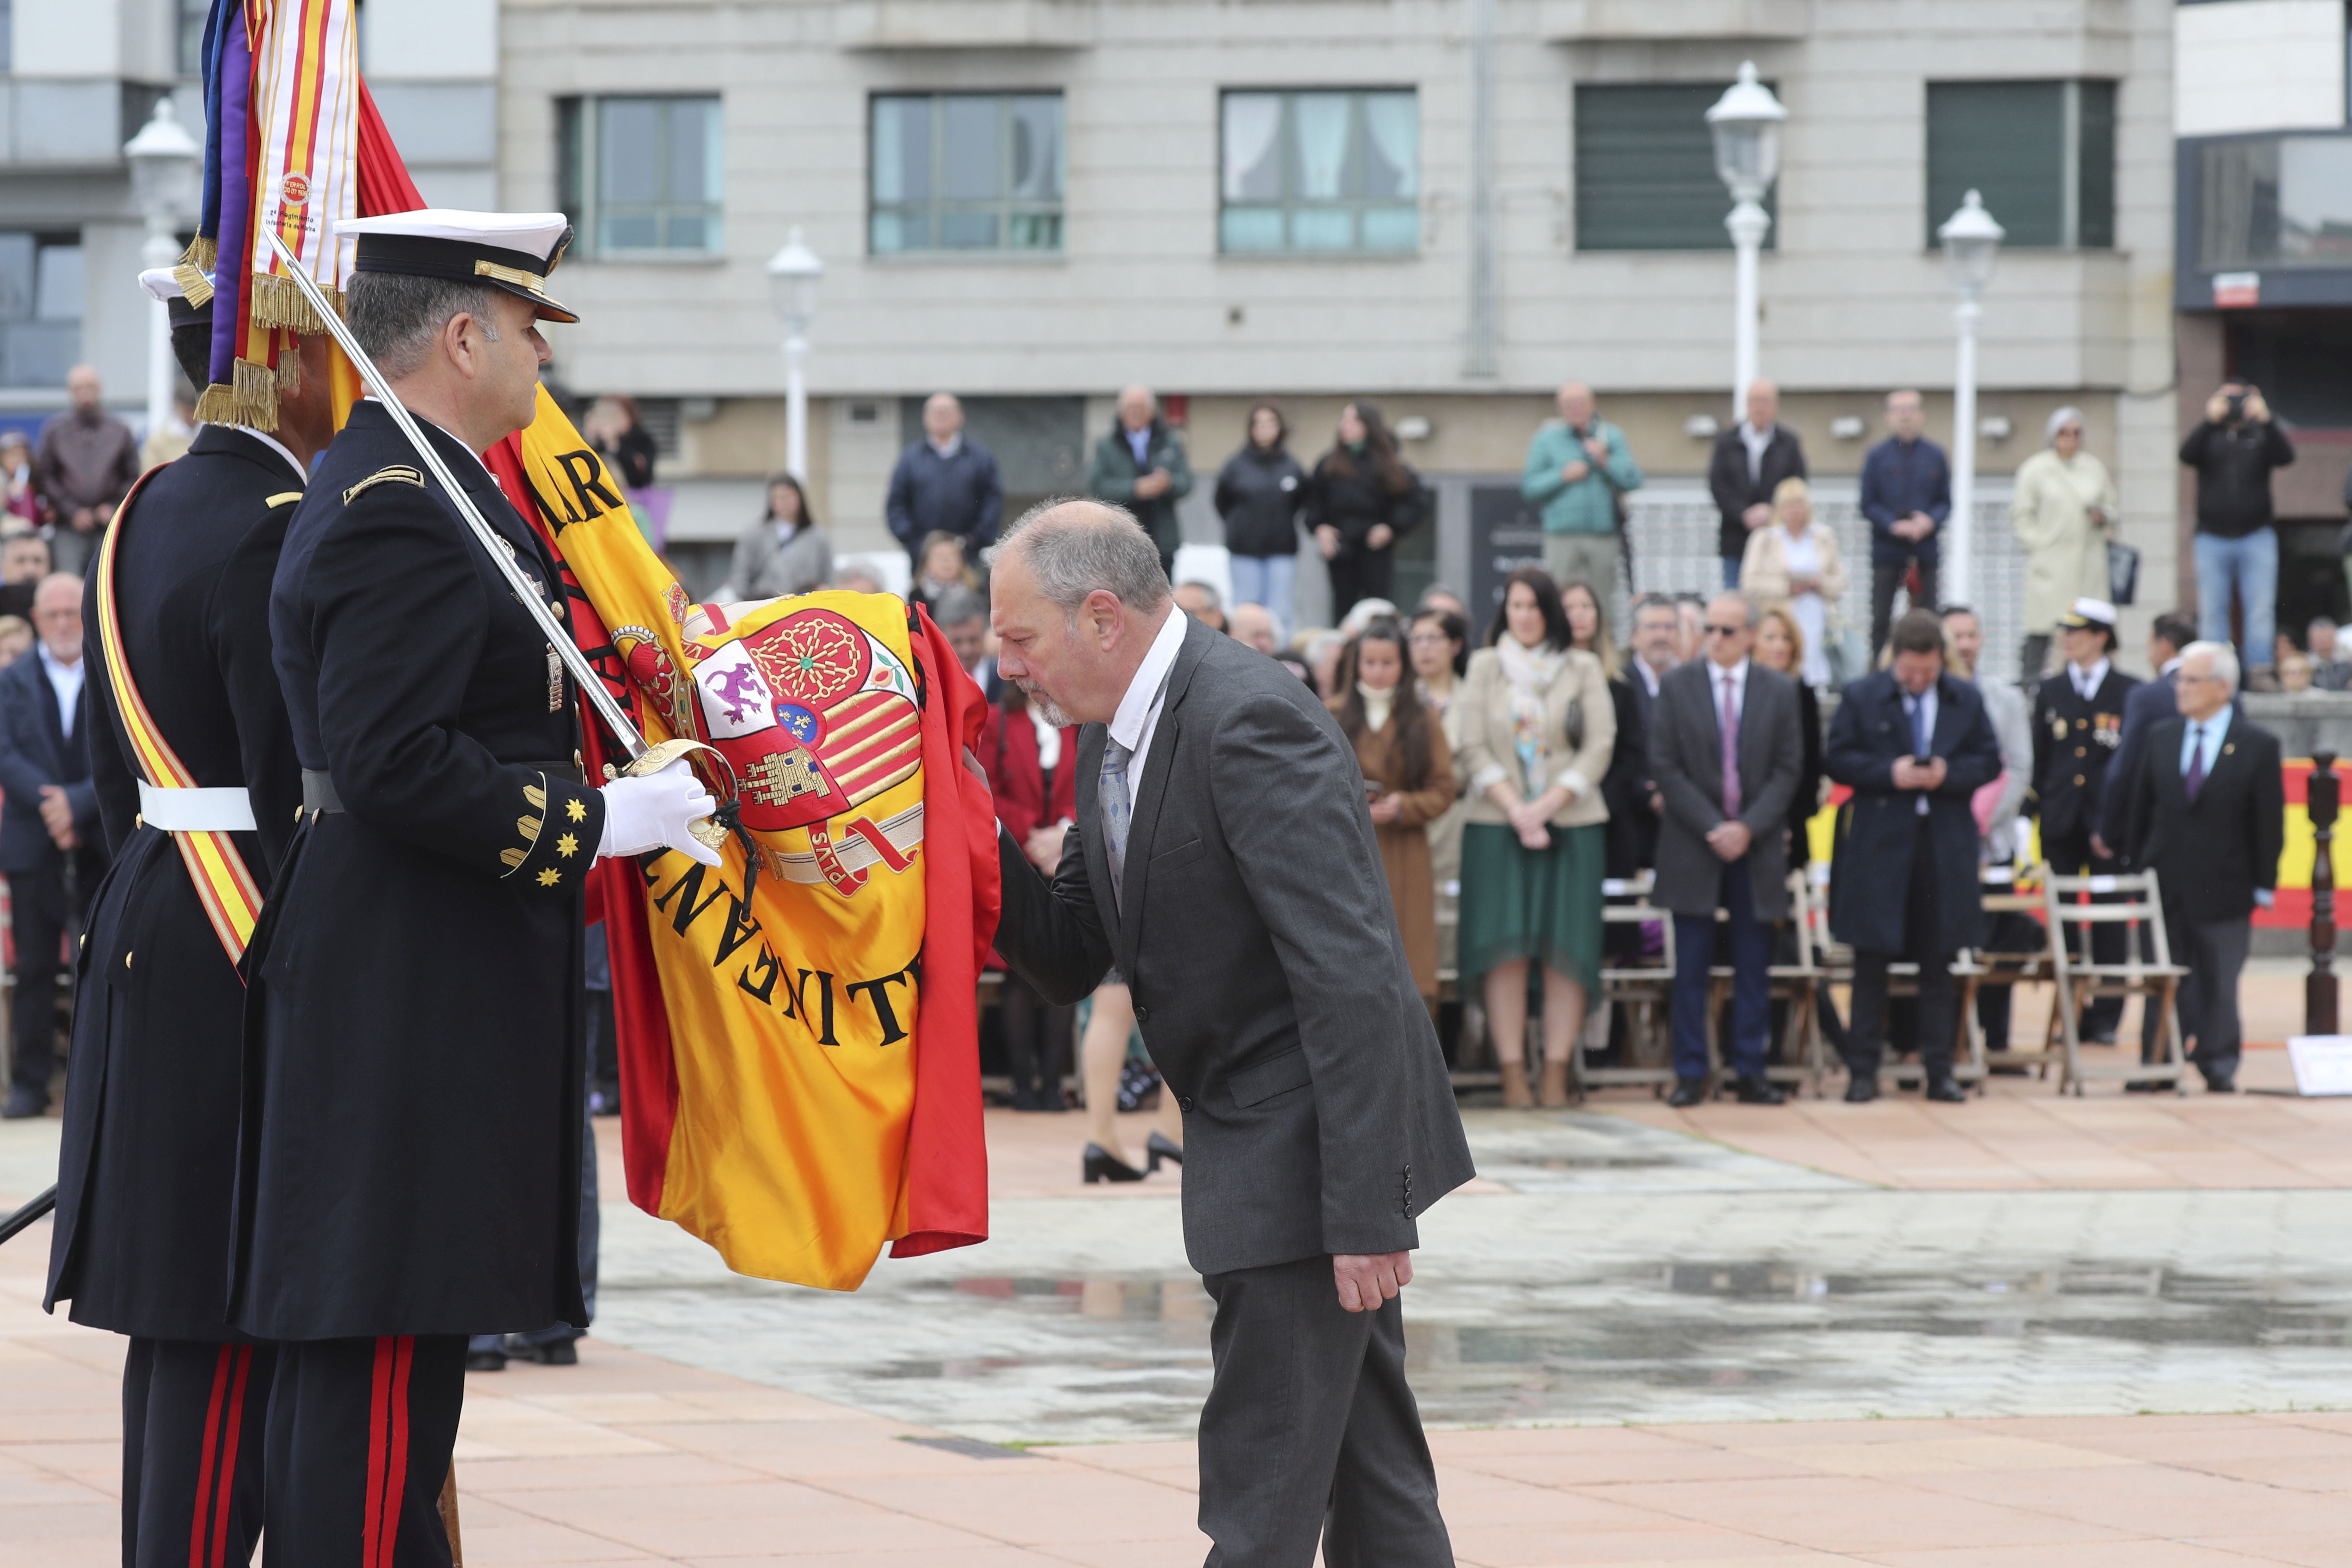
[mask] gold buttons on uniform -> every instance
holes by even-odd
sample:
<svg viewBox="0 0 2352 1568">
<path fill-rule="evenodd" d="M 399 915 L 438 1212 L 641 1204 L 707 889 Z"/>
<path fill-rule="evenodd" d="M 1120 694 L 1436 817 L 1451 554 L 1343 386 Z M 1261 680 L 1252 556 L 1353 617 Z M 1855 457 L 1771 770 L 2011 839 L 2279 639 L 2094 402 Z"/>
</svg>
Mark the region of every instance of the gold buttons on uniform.
<svg viewBox="0 0 2352 1568">
<path fill-rule="evenodd" d="M 2085 781 L 2084 775 L 2078 774 L 2074 777 L 2074 784 L 2078 786 L 2084 784 Z"/>
<path fill-rule="evenodd" d="M 130 952 L 126 952 L 125 958 L 125 964 L 126 970 L 131 969 L 132 963 L 133 953 Z"/>
<path fill-rule="evenodd" d="M 2087 755 L 2086 749 L 2078 745 L 2076 749 L 2076 756 L 2081 757 Z"/>
</svg>

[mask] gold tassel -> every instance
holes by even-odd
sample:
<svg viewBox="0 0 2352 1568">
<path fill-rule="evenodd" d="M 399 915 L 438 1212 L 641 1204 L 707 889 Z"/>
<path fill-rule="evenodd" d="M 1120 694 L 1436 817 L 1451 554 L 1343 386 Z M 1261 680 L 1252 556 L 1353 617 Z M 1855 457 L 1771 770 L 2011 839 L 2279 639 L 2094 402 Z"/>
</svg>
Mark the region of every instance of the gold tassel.
<svg viewBox="0 0 2352 1568">
<path fill-rule="evenodd" d="M 192 266 L 202 272 L 210 273 L 215 269 L 217 248 L 216 237 L 200 235 L 194 237 L 181 260 L 182 264 Z"/>
<path fill-rule="evenodd" d="M 200 309 L 210 301 L 214 293 L 214 286 L 205 274 L 184 258 L 173 268 L 173 274 L 191 307 Z"/>
<path fill-rule="evenodd" d="M 249 280 L 252 293 L 249 318 L 255 325 L 287 328 L 298 332 L 322 334 L 329 330 L 291 278 L 275 274 L 254 274 Z M 341 309 L 340 296 L 331 291 L 326 296 L 339 315 Z"/>
<path fill-rule="evenodd" d="M 194 417 L 200 422 L 221 422 L 232 420 L 234 410 L 234 392 L 230 384 L 210 384 L 202 391 L 196 405 Z"/>
<path fill-rule="evenodd" d="M 282 393 L 298 391 L 301 385 L 302 379 L 299 350 L 295 345 L 289 343 L 280 347 L 275 374 L 277 389 Z"/>
<path fill-rule="evenodd" d="M 241 357 L 235 361 L 228 422 L 263 432 L 274 431 L 278 424 L 278 381 L 275 372 L 267 365 L 256 364 Z"/>
</svg>

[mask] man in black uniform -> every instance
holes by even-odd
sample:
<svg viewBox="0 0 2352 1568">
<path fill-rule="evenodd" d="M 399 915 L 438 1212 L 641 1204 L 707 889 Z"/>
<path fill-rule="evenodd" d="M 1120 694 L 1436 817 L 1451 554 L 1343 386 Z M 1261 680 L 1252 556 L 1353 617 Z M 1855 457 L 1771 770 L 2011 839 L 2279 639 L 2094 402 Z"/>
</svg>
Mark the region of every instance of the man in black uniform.
<svg viewBox="0 0 2352 1568">
<path fill-rule="evenodd" d="M 2105 602 L 2081 597 L 2059 621 L 2066 664 L 2040 686 L 2032 723 L 2035 778 L 2023 810 L 2038 816 L 2043 858 L 2058 875 L 2112 875 L 2122 868 L 2097 843 L 2107 770 L 2121 742 L 2126 700 L 2139 681 L 2113 668 L 2110 657 L 2116 645 L 2116 609 Z M 2078 1034 L 2086 1043 L 2113 1044 L 2122 1007 L 2120 996 L 2088 1001 L 2078 1023 Z M 2090 941 L 2093 962 L 2122 963 L 2127 934 L 2121 923 L 2097 925 Z"/>
<path fill-rule="evenodd" d="M 573 687 L 546 637 L 382 404 L 357 406 L 320 465 L 287 533 L 269 607 L 275 655 L 302 773 L 304 811 L 247 963 L 250 1000 L 231 1310 L 239 1330 L 280 1343 L 267 1446 L 266 1530 L 272 1555 L 309 1568 L 446 1566 L 451 1554 L 436 1509 L 457 1426 L 467 1336 L 584 1321 L 575 1254 L 583 1098 L 583 879 L 594 857 L 669 847 L 717 864 L 687 828 L 714 805 L 684 766 L 592 789 L 580 778 Z M 544 343 L 534 319 L 577 320 L 543 292 L 569 231 L 562 216 L 425 211 L 340 225 L 358 244 L 343 311 L 353 333 L 555 617 L 566 615 L 554 563 L 478 456 L 531 420 Z"/>
<path fill-rule="evenodd" d="M 250 892 L 267 889 L 292 830 L 299 775 L 270 653 L 266 611 L 279 546 L 311 461 L 334 434 L 325 339 L 303 342 L 300 382 L 281 389 L 275 434 L 215 422 L 200 426 L 186 455 L 148 475 L 110 527 L 112 605 L 100 602 L 101 572 L 91 573 L 83 605 L 91 770 L 113 868 L 96 895 L 82 952 L 46 1306 L 70 1299 L 72 1321 L 130 1335 L 123 1386 L 123 1563 L 138 1567 L 186 1563 L 192 1538 L 226 1542 L 224 1562 L 247 1563 L 261 1525 L 261 1439 L 275 1353 L 227 1326 L 226 1264 L 233 1197 L 245 989 L 236 972 L 236 926 L 216 927 L 179 844 L 191 830 L 228 833 Z M 189 305 L 169 269 L 153 270 L 141 283 L 171 307 L 173 347 L 193 383 L 205 382 L 212 309 Z M 177 785 L 150 775 L 116 693 L 115 679 L 126 679 L 187 777 Z M 102 627 L 110 606 L 119 633 L 114 668 Z"/>
</svg>

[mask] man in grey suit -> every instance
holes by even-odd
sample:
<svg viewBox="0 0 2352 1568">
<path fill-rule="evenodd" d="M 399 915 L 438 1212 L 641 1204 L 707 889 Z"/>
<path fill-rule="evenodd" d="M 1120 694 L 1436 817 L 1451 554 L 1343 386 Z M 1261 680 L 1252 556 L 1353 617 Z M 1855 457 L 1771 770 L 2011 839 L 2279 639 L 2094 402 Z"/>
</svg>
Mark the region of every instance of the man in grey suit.
<svg viewBox="0 0 2352 1568">
<path fill-rule="evenodd" d="M 1185 1117 L 1184 1228 L 1188 1256 L 1215 1303 L 1213 1386 L 1200 1426 L 1201 1528 L 1213 1541 L 1210 1568 L 1308 1568 L 1320 1538 L 1328 1568 L 1439 1568 L 1453 1562 L 1428 1450 L 1405 1375 L 1400 1289 L 1411 1281 L 1417 1215 L 1474 1173 L 1440 1049 L 1404 955 L 1353 749 L 1324 706 L 1286 669 L 1177 611 L 1154 540 L 1120 507 L 1066 500 L 1032 510 L 1006 537 L 992 577 L 1001 668 L 1055 724 L 1079 723 L 1076 816 L 1050 887 L 1008 838 L 1001 841 L 1004 904 L 996 951 L 1053 1004 L 1087 996 L 1114 963 L 1129 983 L 1145 1042 Z"/>
<path fill-rule="evenodd" d="M 1675 915 L 1676 973 L 1672 1015 L 1675 1084 L 1669 1103 L 1686 1108 L 1706 1099 L 1708 1073 L 1706 1037 L 1710 971 L 1718 943 L 1718 908 L 1734 972 L 1731 1058 L 1740 1103 L 1777 1105 L 1786 1097 L 1766 1079 L 1772 925 L 1788 915 L 1787 864 L 1782 830 L 1802 767 L 1801 710 L 1795 682 L 1749 658 L 1760 614 L 1753 599 L 1727 592 L 1711 601 L 1704 618 L 1705 657 L 1677 667 L 1661 679 L 1649 740 L 1650 770 L 1665 804 L 1656 850 L 1654 900 Z"/>
</svg>

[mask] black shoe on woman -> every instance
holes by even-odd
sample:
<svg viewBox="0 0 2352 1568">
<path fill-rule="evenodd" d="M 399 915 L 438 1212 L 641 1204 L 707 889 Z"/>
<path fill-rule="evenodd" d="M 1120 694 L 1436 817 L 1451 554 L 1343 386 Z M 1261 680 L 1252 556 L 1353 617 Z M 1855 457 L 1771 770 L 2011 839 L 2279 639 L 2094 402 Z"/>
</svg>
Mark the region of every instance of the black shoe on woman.
<svg viewBox="0 0 2352 1568">
<path fill-rule="evenodd" d="M 1102 1182 L 1119 1183 L 1139 1182 L 1145 1178 L 1146 1172 L 1136 1169 L 1097 1144 L 1089 1142 L 1085 1149 L 1082 1163 L 1084 1184 L 1092 1184 Z"/>
<path fill-rule="evenodd" d="M 1163 1160 L 1181 1168 L 1184 1163 L 1184 1153 L 1181 1146 L 1169 1140 L 1155 1129 L 1149 1136 L 1147 1142 L 1148 1163 L 1147 1174 L 1155 1173 Z"/>
</svg>

